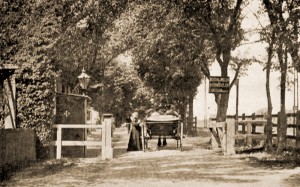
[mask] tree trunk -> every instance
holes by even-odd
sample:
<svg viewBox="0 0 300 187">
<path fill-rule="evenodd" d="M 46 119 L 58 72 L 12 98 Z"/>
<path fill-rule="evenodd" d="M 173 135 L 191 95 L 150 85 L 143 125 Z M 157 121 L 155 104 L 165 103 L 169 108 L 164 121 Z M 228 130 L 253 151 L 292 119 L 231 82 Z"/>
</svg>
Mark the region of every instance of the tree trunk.
<svg viewBox="0 0 300 187">
<path fill-rule="evenodd" d="M 224 93 L 220 94 L 219 93 L 215 94 L 215 99 L 217 106 L 217 114 L 216 118 L 217 122 L 222 122 L 226 121 L 227 109 L 228 109 L 229 93 Z M 221 67 L 221 76 L 223 77 L 227 77 L 228 75 L 228 70 L 227 70 L 230 58 L 230 51 L 229 49 L 225 51 L 223 54 L 223 59 L 224 59 L 223 63 L 219 63 Z"/>
<path fill-rule="evenodd" d="M 278 141 L 277 153 L 280 154 L 283 152 L 286 146 L 286 142 L 287 124 L 287 120 L 285 104 L 285 95 L 286 87 L 287 67 L 287 54 L 286 50 L 284 55 L 283 48 L 283 43 L 278 44 L 280 45 L 277 53 L 280 64 L 281 73 L 280 86 L 280 117 L 278 121 L 277 134 L 277 143 Z M 283 59 L 283 57 L 285 54 L 285 59 Z M 282 41 L 283 40 L 279 41 L 282 42 Z"/>
<path fill-rule="evenodd" d="M 286 127 L 287 119 L 285 110 L 281 110 L 281 111 L 278 115 L 279 121 L 278 119 L 277 136 L 277 143 L 278 141 L 277 153 L 280 154 L 283 152 L 286 146 L 286 132 L 287 128 Z"/>
<path fill-rule="evenodd" d="M 105 107 L 106 103 L 105 99 L 106 95 L 106 90 L 105 85 L 106 87 L 105 74 L 105 64 L 106 63 L 102 62 L 101 77 L 101 81 L 102 85 L 101 90 L 101 108 L 100 113 L 101 117 L 106 111 L 105 112 L 106 105 Z M 102 122 L 102 119 L 101 120 Z"/>
<path fill-rule="evenodd" d="M 272 137 L 273 139 L 272 132 L 272 126 L 273 128 L 272 121 L 272 108 L 273 110 L 272 103 L 270 89 L 270 78 L 271 64 L 273 52 L 273 47 L 275 40 L 275 32 L 273 29 L 271 39 L 268 49 L 268 58 L 266 68 L 266 90 L 268 107 L 267 116 L 267 123 L 265 127 L 264 131 L 267 137 L 265 147 L 265 151 L 269 152 L 272 151 Z"/>
<path fill-rule="evenodd" d="M 191 134 L 192 133 L 193 119 L 193 99 L 194 101 L 193 95 L 195 94 L 191 93 L 190 92 L 188 99 L 189 112 L 187 113 L 189 113 L 188 117 L 188 121 L 187 130 L 188 134 Z"/>
<path fill-rule="evenodd" d="M 216 94 L 215 98 L 217 105 L 217 116 L 216 118 L 217 122 L 222 122 L 226 121 L 226 116 L 228 107 L 229 95 L 230 94 Z"/>
<path fill-rule="evenodd" d="M 217 111 L 216 122 L 225 122 L 227 113 L 229 97 L 229 93 L 215 93 L 215 101 L 217 105 Z M 221 53 L 217 53 L 217 59 L 219 64 L 221 68 L 221 75 L 222 77 L 226 77 L 228 76 L 227 71 L 229 70 L 227 70 L 230 58 L 230 49 L 228 49 L 224 51 L 222 55 L 223 57 L 223 62 L 221 59 Z M 222 128 L 210 128 L 210 130 L 212 133 L 215 139 L 216 140 L 212 139 L 213 142 L 212 145 L 217 143 L 219 148 L 220 146 L 221 148 L 222 137 L 223 139 L 223 133 L 224 133 Z M 222 51 L 220 48 L 219 51 Z"/>
<path fill-rule="evenodd" d="M 181 115 L 181 117 L 183 125 L 183 132 L 186 133 L 187 133 L 187 114 L 186 116 L 187 112 L 187 98 L 185 97 L 183 97 L 183 105 Z"/>
</svg>

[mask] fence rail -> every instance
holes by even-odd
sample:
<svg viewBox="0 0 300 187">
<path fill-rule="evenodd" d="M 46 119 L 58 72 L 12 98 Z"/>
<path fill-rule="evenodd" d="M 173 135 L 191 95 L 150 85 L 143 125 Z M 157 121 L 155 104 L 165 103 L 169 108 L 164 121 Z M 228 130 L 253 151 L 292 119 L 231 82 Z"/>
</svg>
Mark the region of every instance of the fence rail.
<svg viewBox="0 0 300 187">
<path fill-rule="evenodd" d="M 300 123 L 298 126 L 297 123 L 297 113 L 286 113 L 288 121 L 287 128 L 287 133 L 286 138 L 291 139 L 297 139 L 297 128 L 300 128 Z M 256 115 L 254 112 L 253 114 L 249 115 L 242 114 L 242 115 L 238 117 L 239 123 L 239 124 L 244 123 L 249 120 L 255 121 L 266 120 L 266 115 Z M 273 137 L 277 137 L 278 118 L 278 114 L 272 114 L 272 123 L 273 131 L 272 129 L 273 135 Z M 227 121 L 234 121 L 236 120 L 236 116 L 234 115 L 228 115 L 227 117 Z M 254 126 L 260 126 L 254 122 L 253 128 L 255 129 L 256 127 Z M 209 119 L 213 121 L 217 120 L 215 118 L 214 118 Z M 298 118 L 299 123 L 300 121 L 299 116 Z M 243 126 L 242 124 L 242 128 L 246 128 Z"/>
<path fill-rule="evenodd" d="M 235 145 L 235 140 L 246 139 L 247 145 L 252 146 L 253 140 L 266 141 L 266 136 L 264 133 L 265 126 L 267 122 L 265 115 L 257 115 L 253 114 L 249 116 L 244 115 L 238 117 L 234 116 L 227 116 L 226 122 L 218 123 L 214 121 L 217 119 L 210 119 L 211 123 L 208 127 L 212 133 L 212 137 L 214 137 L 218 143 L 227 142 L 220 145 L 225 153 L 230 154 L 235 153 L 234 149 Z M 287 114 L 287 131 L 286 138 L 291 139 L 295 139 L 295 147 L 300 147 L 300 111 L 298 111 L 297 114 Z M 280 115 L 272 115 L 272 117 L 273 137 L 277 137 L 278 117 Z M 219 127 L 222 133 L 221 133 L 223 137 L 217 137 L 215 132 Z M 223 138 L 225 140 L 220 140 Z M 212 145 L 213 148 L 213 142 Z"/>
<path fill-rule="evenodd" d="M 56 124 L 52 125 L 52 127 L 57 129 L 57 139 L 56 141 L 52 141 L 51 144 L 56 147 L 56 159 L 61 159 L 62 155 L 62 146 L 100 146 L 102 147 L 101 152 L 102 158 L 103 160 L 110 159 L 111 159 L 113 154 L 112 145 L 111 129 L 112 119 L 111 120 L 112 115 L 104 115 L 104 116 L 102 124 L 91 125 L 83 124 Z M 62 133 L 63 129 L 94 129 L 102 129 L 102 140 L 100 141 L 70 141 L 62 140 Z"/>
<path fill-rule="evenodd" d="M 256 130 L 257 128 L 255 127 L 264 127 L 267 123 L 267 121 L 265 120 L 258 120 L 252 119 L 254 120 L 249 120 L 237 121 L 239 122 L 235 123 L 236 127 L 236 132 L 235 139 L 237 140 L 246 139 L 248 147 L 253 145 L 253 140 L 260 140 L 265 141 L 266 139 L 266 135 L 262 132 L 257 132 Z M 238 127 L 241 126 L 242 126 L 242 130 L 240 131 L 238 131 Z"/>
</svg>

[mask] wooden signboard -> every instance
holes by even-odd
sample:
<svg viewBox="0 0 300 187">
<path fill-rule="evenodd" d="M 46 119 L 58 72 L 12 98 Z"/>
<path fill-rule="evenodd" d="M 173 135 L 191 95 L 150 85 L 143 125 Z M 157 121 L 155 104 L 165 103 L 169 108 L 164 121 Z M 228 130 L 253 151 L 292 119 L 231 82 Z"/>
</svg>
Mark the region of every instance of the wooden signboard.
<svg viewBox="0 0 300 187">
<path fill-rule="evenodd" d="M 229 93 L 229 77 L 223 77 L 215 76 L 211 76 L 209 80 L 209 93 Z"/>
</svg>

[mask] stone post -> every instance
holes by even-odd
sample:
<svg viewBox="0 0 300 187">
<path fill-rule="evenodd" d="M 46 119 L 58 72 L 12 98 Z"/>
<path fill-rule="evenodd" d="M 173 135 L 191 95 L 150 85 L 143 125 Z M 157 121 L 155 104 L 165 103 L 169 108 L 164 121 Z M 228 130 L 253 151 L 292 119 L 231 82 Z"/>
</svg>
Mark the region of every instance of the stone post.
<svg viewBox="0 0 300 187">
<path fill-rule="evenodd" d="M 59 126 L 57 129 L 57 140 L 56 143 L 57 141 L 56 149 L 57 147 L 56 152 L 56 159 L 61 159 L 62 147 L 62 128 Z"/>
<path fill-rule="evenodd" d="M 103 121 L 102 122 L 102 156 L 102 160 L 111 159 L 113 158 L 112 139 L 112 135 L 111 131 L 112 127 L 112 119 L 113 115 L 111 114 L 103 114 L 102 117 Z"/>
<path fill-rule="evenodd" d="M 228 121 L 228 123 L 226 123 L 226 150 L 225 154 L 227 155 L 231 155 L 236 154 L 235 149 L 235 133 L 236 127 L 235 129 L 236 124 L 235 126 L 235 121 Z"/>
</svg>

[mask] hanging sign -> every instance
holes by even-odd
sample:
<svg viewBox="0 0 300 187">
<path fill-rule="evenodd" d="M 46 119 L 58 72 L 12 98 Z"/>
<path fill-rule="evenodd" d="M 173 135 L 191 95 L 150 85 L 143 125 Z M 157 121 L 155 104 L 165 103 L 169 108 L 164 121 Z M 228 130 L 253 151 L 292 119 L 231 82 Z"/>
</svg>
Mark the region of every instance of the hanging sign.
<svg viewBox="0 0 300 187">
<path fill-rule="evenodd" d="M 209 80 L 209 93 L 229 93 L 229 77 L 212 76 L 211 76 Z"/>
</svg>

